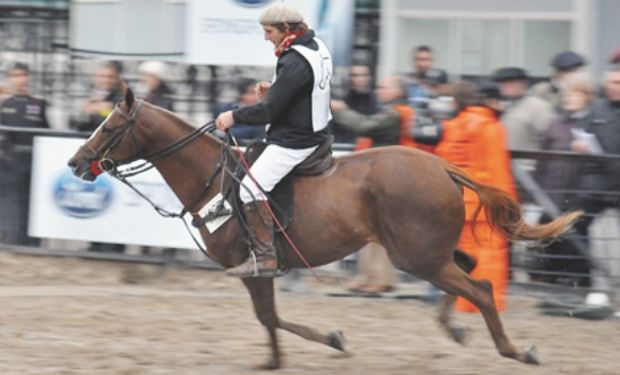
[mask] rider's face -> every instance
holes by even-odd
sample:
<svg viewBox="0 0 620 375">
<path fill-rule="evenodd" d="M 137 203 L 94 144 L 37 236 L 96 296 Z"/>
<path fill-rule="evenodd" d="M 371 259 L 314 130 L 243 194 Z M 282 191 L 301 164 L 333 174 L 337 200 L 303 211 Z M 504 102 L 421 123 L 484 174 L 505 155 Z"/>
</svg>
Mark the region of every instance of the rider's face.
<svg viewBox="0 0 620 375">
<path fill-rule="evenodd" d="M 285 33 L 281 31 L 277 28 L 275 26 L 269 25 L 263 25 L 264 35 L 265 40 L 271 41 L 273 43 L 275 47 L 278 47 L 281 43 L 284 38 L 285 34 Z"/>
</svg>

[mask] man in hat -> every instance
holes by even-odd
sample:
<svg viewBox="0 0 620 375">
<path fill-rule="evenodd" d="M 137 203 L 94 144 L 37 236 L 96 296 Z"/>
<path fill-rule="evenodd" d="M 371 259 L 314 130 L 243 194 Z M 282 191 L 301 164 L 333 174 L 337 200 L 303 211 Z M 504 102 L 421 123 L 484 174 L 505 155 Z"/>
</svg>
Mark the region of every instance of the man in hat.
<svg viewBox="0 0 620 375">
<path fill-rule="evenodd" d="M 261 101 L 257 104 L 221 113 L 216 120 L 217 129 L 225 130 L 237 123 L 256 125 L 269 125 L 266 137 L 268 145 L 241 182 L 246 187 L 240 189 L 240 197 L 244 205 L 245 216 L 252 233 L 251 256 L 243 263 L 227 270 L 228 275 L 236 277 L 272 277 L 278 275 L 278 264 L 273 243 L 273 221 L 264 191 L 268 192 L 297 165 L 310 155 L 321 144 L 328 138 L 327 124 L 331 118 L 330 106 L 330 81 L 333 69 L 331 55 L 325 45 L 305 23 L 303 17 L 296 9 L 285 3 L 277 3 L 268 7 L 260 17 L 265 39 L 273 43 L 278 59 L 273 83 L 260 82 L 255 88 Z"/>
<path fill-rule="evenodd" d="M 523 69 L 515 67 L 505 67 L 496 71 L 493 78 L 498 85 L 499 90 L 504 102 L 504 110 L 501 117 L 501 121 L 506 127 L 508 134 L 508 140 L 509 148 L 515 150 L 540 150 L 542 140 L 555 116 L 552 105 L 537 96 L 527 95 L 527 73 Z"/>
<path fill-rule="evenodd" d="M 572 51 L 565 51 L 554 56 L 549 64 L 554 68 L 554 73 L 550 81 L 541 82 L 533 86 L 530 91 L 532 95 L 537 96 L 550 103 L 558 113 L 561 109 L 561 91 L 564 89 L 566 80 L 570 75 L 586 64 L 585 59 L 578 54 Z"/>
</svg>

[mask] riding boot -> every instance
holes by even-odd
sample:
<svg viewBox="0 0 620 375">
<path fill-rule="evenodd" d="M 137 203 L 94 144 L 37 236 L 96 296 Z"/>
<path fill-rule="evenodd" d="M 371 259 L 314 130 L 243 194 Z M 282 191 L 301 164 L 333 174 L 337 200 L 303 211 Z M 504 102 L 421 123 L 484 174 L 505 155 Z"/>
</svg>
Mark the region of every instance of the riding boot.
<svg viewBox="0 0 620 375">
<path fill-rule="evenodd" d="M 245 262 L 235 267 L 229 269 L 225 272 L 229 276 L 242 278 L 251 277 L 273 277 L 278 276 L 278 262 L 275 249 L 273 245 L 273 221 L 269 209 L 262 200 L 257 202 L 245 204 L 243 207 L 247 223 L 251 233 L 252 243 L 250 249 L 250 255 Z"/>
</svg>

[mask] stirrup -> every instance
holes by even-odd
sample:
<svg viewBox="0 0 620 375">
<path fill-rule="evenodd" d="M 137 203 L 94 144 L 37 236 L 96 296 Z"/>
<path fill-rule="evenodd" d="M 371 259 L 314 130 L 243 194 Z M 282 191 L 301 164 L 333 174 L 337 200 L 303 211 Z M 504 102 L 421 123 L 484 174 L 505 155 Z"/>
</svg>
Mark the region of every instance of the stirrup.
<svg viewBox="0 0 620 375">
<path fill-rule="evenodd" d="M 271 278 L 278 277 L 286 275 L 290 271 L 283 269 L 279 268 L 279 263 L 277 257 L 273 258 L 278 264 L 278 268 L 274 270 L 266 270 L 260 271 L 258 267 L 258 261 L 254 252 L 255 251 L 250 251 L 251 258 L 246 259 L 246 261 L 237 267 L 247 264 L 249 262 L 251 262 L 253 268 L 246 273 L 242 274 L 233 274 L 228 272 L 236 267 L 227 270 L 226 273 L 228 276 L 241 278 L 260 277 Z"/>
</svg>

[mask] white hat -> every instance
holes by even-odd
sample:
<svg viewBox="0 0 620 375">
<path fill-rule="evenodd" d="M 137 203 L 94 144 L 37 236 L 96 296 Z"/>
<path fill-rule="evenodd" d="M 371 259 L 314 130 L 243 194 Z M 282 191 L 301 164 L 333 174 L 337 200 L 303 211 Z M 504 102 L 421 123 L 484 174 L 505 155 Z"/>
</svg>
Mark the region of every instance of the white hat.
<svg viewBox="0 0 620 375">
<path fill-rule="evenodd" d="M 270 6 L 264 10 L 259 19 L 260 24 L 267 25 L 271 25 L 279 23 L 299 23 L 304 21 L 303 16 L 293 7 L 287 4 L 283 3 L 277 3 Z"/>
<path fill-rule="evenodd" d="M 161 80 L 167 80 L 169 72 L 168 65 L 162 62 L 158 61 L 147 61 L 139 65 L 138 71 L 143 74 L 151 74 L 155 76 Z"/>
</svg>

